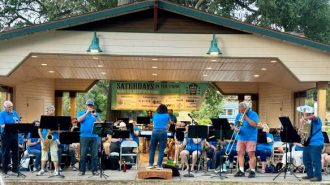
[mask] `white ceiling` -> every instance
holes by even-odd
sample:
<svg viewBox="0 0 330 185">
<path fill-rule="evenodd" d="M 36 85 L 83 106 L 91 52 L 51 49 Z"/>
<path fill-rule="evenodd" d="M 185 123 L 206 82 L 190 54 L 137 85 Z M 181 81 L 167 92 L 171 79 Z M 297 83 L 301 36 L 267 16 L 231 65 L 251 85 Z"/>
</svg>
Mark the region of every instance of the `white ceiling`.
<svg viewBox="0 0 330 185">
<path fill-rule="evenodd" d="M 222 82 L 228 82 L 240 84 L 242 82 L 258 83 L 262 82 L 282 85 L 286 85 L 296 90 L 306 89 L 310 84 L 306 85 L 301 83 L 284 67 L 280 61 L 274 58 L 224 58 L 220 57 L 216 58 L 208 57 L 162 57 L 156 56 L 152 57 L 140 56 L 124 56 L 102 55 L 83 55 L 47 54 L 33 53 L 28 56 L 9 76 L 0 78 L 0 83 L 5 84 L 12 84 L 27 80 L 38 78 L 65 79 L 89 79 L 93 80 L 102 79 L 129 81 L 179 81 L 214 82 L 219 85 Z M 224 88 L 222 92 L 226 92 Z"/>
</svg>

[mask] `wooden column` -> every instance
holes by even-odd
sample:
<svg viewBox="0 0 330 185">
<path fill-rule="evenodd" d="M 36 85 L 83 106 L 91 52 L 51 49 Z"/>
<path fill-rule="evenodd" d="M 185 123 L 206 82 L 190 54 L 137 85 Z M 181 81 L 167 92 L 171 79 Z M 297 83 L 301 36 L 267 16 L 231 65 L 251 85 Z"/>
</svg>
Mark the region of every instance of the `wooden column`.
<svg viewBox="0 0 330 185">
<path fill-rule="evenodd" d="M 317 115 L 320 117 L 323 124 L 323 125 L 325 124 L 326 112 L 326 103 L 327 99 L 326 95 L 327 95 L 328 82 L 318 82 L 316 83 L 317 93 Z"/>
<path fill-rule="evenodd" d="M 76 93 L 74 90 L 73 92 L 69 92 L 70 102 L 70 116 L 72 117 L 76 117 Z"/>
<path fill-rule="evenodd" d="M 252 105 L 251 106 L 252 110 L 258 113 L 258 110 L 259 98 L 258 94 L 253 94 L 251 95 Z"/>
<path fill-rule="evenodd" d="M 63 91 L 55 91 L 55 115 L 57 116 L 61 116 L 62 114 L 62 103 Z"/>
</svg>

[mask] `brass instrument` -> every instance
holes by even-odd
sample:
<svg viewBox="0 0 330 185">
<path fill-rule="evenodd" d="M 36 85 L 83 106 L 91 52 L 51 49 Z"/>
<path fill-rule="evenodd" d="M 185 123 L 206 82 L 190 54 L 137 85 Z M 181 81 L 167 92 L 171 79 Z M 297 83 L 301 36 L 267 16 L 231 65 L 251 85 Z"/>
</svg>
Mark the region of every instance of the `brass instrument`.
<svg viewBox="0 0 330 185">
<path fill-rule="evenodd" d="M 310 136 L 311 122 L 311 120 L 307 120 L 303 119 L 303 121 L 302 121 L 299 129 L 298 130 L 298 135 L 300 136 L 301 140 L 301 144 L 304 144 L 305 140 L 306 142 L 307 140 Z"/>
<path fill-rule="evenodd" d="M 43 151 L 46 151 L 47 152 L 50 148 L 51 143 L 53 139 L 52 133 L 53 132 L 49 131 L 44 141 L 43 146 Z"/>
<path fill-rule="evenodd" d="M 250 108 L 246 108 L 245 110 L 238 121 L 236 122 L 236 126 L 238 129 L 237 133 L 236 135 L 236 131 L 234 131 L 230 140 L 232 143 L 231 145 L 227 145 L 225 152 L 225 155 L 229 155 L 231 152 L 233 148 L 234 144 L 234 143 L 237 139 L 239 133 L 240 135 L 240 128 L 243 124 L 244 118 L 249 109 Z"/>
</svg>

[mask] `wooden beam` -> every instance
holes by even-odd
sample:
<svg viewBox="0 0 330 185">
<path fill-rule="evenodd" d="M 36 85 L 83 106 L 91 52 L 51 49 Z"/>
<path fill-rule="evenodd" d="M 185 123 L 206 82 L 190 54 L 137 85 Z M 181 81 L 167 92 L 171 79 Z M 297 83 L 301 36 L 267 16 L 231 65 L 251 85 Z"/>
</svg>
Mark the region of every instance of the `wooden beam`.
<svg viewBox="0 0 330 185">
<path fill-rule="evenodd" d="M 71 118 L 76 117 L 76 94 L 78 94 L 74 91 L 70 91 L 72 92 L 69 92 L 70 102 L 70 116 L 73 117 Z"/>
<path fill-rule="evenodd" d="M 62 103 L 63 91 L 55 91 L 55 115 L 57 116 L 61 116 L 62 114 Z"/>
<path fill-rule="evenodd" d="M 155 33 L 158 29 L 158 0 L 154 0 L 154 13 L 153 26 L 153 30 Z"/>
<path fill-rule="evenodd" d="M 318 82 L 316 83 L 317 93 L 317 114 L 321 119 L 322 123 L 325 124 L 326 112 L 326 106 L 327 94 L 328 82 Z"/>
</svg>

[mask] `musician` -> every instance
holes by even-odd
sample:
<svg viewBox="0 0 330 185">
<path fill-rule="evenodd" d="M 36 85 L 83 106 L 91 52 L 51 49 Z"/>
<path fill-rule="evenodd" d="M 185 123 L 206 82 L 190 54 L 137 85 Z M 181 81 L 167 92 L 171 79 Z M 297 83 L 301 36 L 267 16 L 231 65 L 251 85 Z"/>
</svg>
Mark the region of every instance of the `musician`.
<svg viewBox="0 0 330 185">
<path fill-rule="evenodd" d="M 8 167 L 8 163 L 12 160 L 12 172 L 14 173 L 18 173 L 18 135 L 17 131 L 6 131 L 5 128 L 5 124 L 15 124 L 21 122 L 20 117 L 18 113 L 14 110 L 13 109 L 13 103 L 10 101 L 5 101 L 4 104 L 4 110 L 0 112 L 1 137 L 2 151 L 2 169 L 4 174 L 7 174 L 9 169 Z M 10 152 L 11 154 L 11 160 L 10 157 Z"/>
<path fill-rule="evenodd" d="M 177 118 L 173 113 L 173 109 L 168 109 L 168 113 L 170 117 L 170 124 L 169 131 L 174 133 L 175 131 L 175 126 L 177 122 Z"/>
<path fill-rule="evenodd" d="M 149 169 L 153 168 L 155 151 L 158 143 L 159 141 L 159 149 L 157 167 L 156 169 L 161 170 L 163 169 L 162 164 L 163 159 L 164 155 L 164 151 L 166 146 L 167 138 L 167 125 L 169 124 L 170 120 L 170 116 L 169 116 L 167 107 L 163 104 L 160 104 L 157 109 L 155 114 L 153 118 L 153 122 L 154 124 L 152 133 L 151 138 L 150 145 L 149 166 L 146 168 Z"/>
<path fill-rule="evenodd" d="M 197 161 L 197 155 L 199 155 L 200 157 L 202 150 L 202 144 L 203 140 L 200 138 L 185 138 L 183 142 L 183 146 L 186 148 L 180 153 L 181 159 L 181 165 L 183 165 L 187 166 L 186 172 L 187 171 L 189 171 L 189 168 L 188 160 L 187 156 L 191 153 L 192 153 L 192 163 L 190 172 L 192 170 L 193 170 L 195 165 Z"/>
<path fill-rule="evenodd" d="M 269 128 L 267 124 L 262 124 L 263 132 L 266 132 L 266 137 L 267 143 L 257 143 L 256 150 L 256 156 L 260 156 L 260 158 L 262 165 L 262 169 L 261 173 L 265 173 L 266 166 L 267 162 L 267 157 L 271 157 L 272 153 L 273 145 L 273 141 L 274 139 L 272 134 L 270 133 L 269 132 Z"/>
<path fill-rule="evenodd" d="M 41 142 L 40 138 L 32 138 L 30 132 L 27 137 L 27 148 L 28 154 L 36 155 L 35 156 L 36 158 L 34 164 L 34 170 L 32 171 L 36 171 L 40 169 L 41 157 Z"/>
<path fill-rule="evenodd" d="M 175 147 L 174 145 L 175 149 L 174 156 L 173 160 L 175 164 L 178 164 L 179 153 L 181 152 L 184 146 L 183 145 L 183 141 L 178 141 L 176 135 L 176 133 L 174 137 L 175 141 Z M 180 123 L 176 124 L 176 131 L 179 128 L 185 128 L 187 131 L 186 124 L 183 122 L 178 122 Z M 184 132 L 185 136 L 187 133 L 185 130 Z"/>
<path fill-rule="evenodd" d="M 321 118 L 314 114 L 314 109 L 311 107 L 306 105 L 304 106 L 298 107 L 297 110 L 303 113 L 302 119 L 299 121 L 303 122 L 300 124 L 311 124 L 310 138 L 310 142 L 308 146 L 304 146 L 303 153 L 303 162 L 305 166 L 305 168 L 307 172 L 307 176 L 304 176 L 303 179 L 308 179 L 313 182 L 316 181 L 322 181 L 321 166 L 321 156 L 322 150 L 324 143 L 324 138 L 322 132 L 322 123 Z"/>
<path fill-rule="evenodd" d="M 250 172 L 248 177 L 250 178 L 254 178 L 256 174 L 255 173 L 256 159 L 255 155 L 257 139 L 259 117 L 258 117 L 257 113 L 248 108 L 248 104 L 242 101 L 239 105 L 239 112 L 237 115 L 235 120 L 236 126 L 233 127 L 236 132 L 239 132 L 237 145 L 238 158 L 239 168 L 238 172 L 233 176 L 238 177 L 240 177 L 245 176 L 244 169 L 244 154 L 246 150 L 247 152 L 250 160 L 249 161 Z M 241 125 L 239 129 L 237 126 L 238 122 L 242 122 L 242 127 Z"/>
<path fill-rule="evenodd" d="M 303 163 L 303 150 L 304 148 L 302 144 L 298 143 L 293 143 L 293 145 L 291 153 L 289 151 L 284 154 L 283 153 L 282 160 L 282 165 L 284 166 L 286 163 L 286 158 L 289 162 L 290 160 L 290 156 L 293 160 L 293 164 L 297 167 L 301 166 Z"/>
<path fill-rule="evenodd" d="M 237 140 L 225 140 L 225 147 L 220 150 L 216 151 L 214 157 L 215 163 L 214 168 L 216 169 L 215 172 L 216 173 L 218 173 L 221 168 L 219 166 L 224 164 L 220 164 L 220 156 L 228 155 L 229 167 L 229 168 L 233 168 L 233 165 L 234 157 L 237 156 Z M 235 132 L 234 137 L 237 137 L 237 133 L 236 134 Z M 224 162 L 224 160 L 221 161 Z M 223 169 L 225 169 L 224 167 Z"/>
<path fill-rule="evenodd" d="M 44 167 L 45 169 L 46 162 L 48 159 L 48 153 L 50 150 L 51 161 L 53 162 L 55 170 L 54 171 L 54 175 L 59 175 L 59 171 L 58 154 L 58 147 L 59 143 L 58 138 L 58 132 L 52 132 L 52 134 L 50 129 L 46 129 L 38 128 L 38 133 L 40 138 L 42 150 L 41 148 L 41 168 L 37 175 L 38 176 L 43 176 L 45 172 Z M 55 114 L 55 108 L 53 105 L 49 105 L 46 109 L 46 115 L 49 116 L 54 116 Z"/>
<path fill-rule="evenodd" d="M 99 113 L 96 112 L 94 108 L 94 101 L 90 99 L 88 99 L 85 104 L 85 110 L 80 112 L 77 114 L 78 122 L 80 122 L 80 171 L 77 175 L 81 176 L 85 175 L 87 155 L 88 151 L 92 152 L 91 153 L 92 171 L 92 175 L 97 176 L 98 174 L 97 170 L 98 156 L 98 138 L 99 138 L 97 134 L 93 134 L 93 126 L 95 122 L 102 122 L 102 121 L 99 116 Z"/>
<path fill-rule="evenodd" d="M 143 139 L 143 153 L 145 153 L 149 151 L 150 147 L 150 136 L 145 136 Z M 147 111 L 147 116 L 149 119 L 149 123 L 147 127 L 151 126 L 153 122 L 153 112 L 150 110 Z"/>
</svg>

